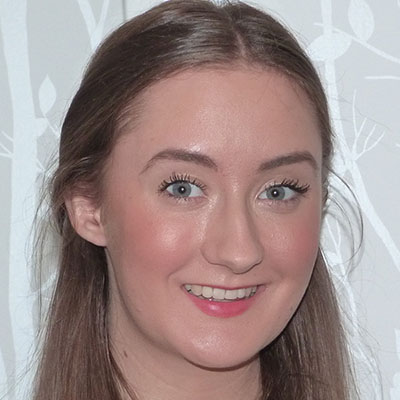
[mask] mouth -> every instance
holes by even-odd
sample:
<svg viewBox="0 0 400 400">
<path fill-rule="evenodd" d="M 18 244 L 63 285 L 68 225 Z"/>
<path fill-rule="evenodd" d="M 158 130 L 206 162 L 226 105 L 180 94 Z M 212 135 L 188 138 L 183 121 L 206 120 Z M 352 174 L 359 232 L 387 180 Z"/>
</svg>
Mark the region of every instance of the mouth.
<svg viewBox="0 0 400 400">
<path fill-rule="evenodd" d="M 234 289 L 225 289 L 207 286 L 198 285 L 192 284 L 185 284 L 184 289 L 190 294 L 198 298 L 203 300 L 207 300 L 217 302 L 232 302 L 246 299 L 250 298 L 256 294 L 258 286 L 246 287 Z"/>
</svg>

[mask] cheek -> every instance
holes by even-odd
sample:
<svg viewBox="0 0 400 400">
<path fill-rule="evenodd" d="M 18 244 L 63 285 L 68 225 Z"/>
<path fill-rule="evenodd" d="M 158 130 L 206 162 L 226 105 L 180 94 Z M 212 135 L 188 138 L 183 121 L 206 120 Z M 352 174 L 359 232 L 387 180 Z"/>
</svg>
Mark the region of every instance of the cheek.
<svg viewBox="0 0 400 400">
<path fill-rule="evenodd" d="M 188 224 L 181 221 L 170 221 L 161 216 L 155 223 L 152 216 L 143 216 L 139 224 L 143 229 L 138 228 L 134 230 L 133 234 L 137 239 L 132 249 L 132 253 L 139 263 L 146 264 L 149 269 L 167 269 L 171 272 L 182 267 L 182 264 L 186 263 L 191 254 L 192 244 L 195 240 L 193 231 L 188 226 Z"/>
<path fill-rule="evenodd" d="M 193 246 L 197 239 L 196 231 L 188 221 L 181 218 L 174 218 L 145 207 L 140 207 L 136 204 L 134 209 L 127 209 L 119 213 L 118 218 L 114 218 L 113 224 L 108 235 L 112 240 L 108 250 L 116 255 L 113 260 L 116 268 L 125 270 L 149 276 L 156 272 L 172 273 L 188 261 L 193 254 Z"/>
<path fill-rule="evenodd" d="M 281 277 L 289 278 L 302 284 L 307 283 L 313 268 L 318 251 L 320 234 L 320 214 L 317 212 L 300 214 L 283 222 L 281 220 L 279 225 L 275 230 L 271 243 L 275 250 L 270 251 L 276 255 L 275 266 L 277 271 Z"/>
<path fill-rule="evenodd" d="M 298 258 L 300 267 L 303 264 L 309 264 L 310 259 L 314 263 L 319 245 L 320 233 L 320 220 L 319 216 L 314 216 L 299 224 L 291 231 L 287 235 L 287 241 L 291 246 L 286 250 L 291 254 L 291 258 L 294 262 Z"/>
<path fill-rule="evenodd" d="M 317 256 L 319 243 L 320 217 L 317 213 L 310 213 L 306 216 L 299 214 L 296 218 L 292 216 L 286 220 L 280 218 L 278 223 L 270 227 L 269 240 L 265 241 L 266 253 L 265 251 L 266 272 L 271 285 L 267 290 L 267 302 L 268 306 L 264 320 L 265 330 L 268 334 L 266 345 L 283 330 L 299 305 L 308 286 Z"/>
</svg>

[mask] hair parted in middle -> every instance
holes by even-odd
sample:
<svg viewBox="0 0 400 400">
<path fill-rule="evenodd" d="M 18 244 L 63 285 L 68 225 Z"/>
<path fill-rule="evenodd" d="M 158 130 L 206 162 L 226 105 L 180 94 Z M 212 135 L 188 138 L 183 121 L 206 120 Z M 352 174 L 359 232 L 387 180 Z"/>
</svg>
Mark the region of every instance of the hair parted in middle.
<svg viewBox="0 0 400 400">
<path fill-rule="evenodd" d="M 105 250 L 82 239 L 73 229 L 65 207 L 65 198 L 71 193 L 82 192 L 102 203 L 102 177 L 109 157 L 118 138 L 129 130 L 141 110 L 141 96 L 150 86 L 161 80 L 185 70 L 212 68 L 233 69 L 244 66 L 272 70 L 285 75 L 306 93 L 315 113 L 322 140 L 324 187 L 331 167 L 332 147 L 332 134 L 326 97 L 316 70 L 291 33 L 271 16 L 242 2 L 224 2 L 217 4 L 204 0 L 169 0 L 125 23 L 108 37 L 94 55 L 68 111 L 62 128 L 58 166 L 50 185 L 52 214 L 61 240 L 61 254 L 57 283 L 49 310 L 43 355 L 38 369 L 35 400 L 108 399 L 122 399 L 122 388 L 127 389 L 127 385 L 114 359 L 108 333 L 109 288 Z M 311 281 L 301 304 L 282 334 L 260 353 L 264 399 L 283 400 L 297 399 L 342 400 L 349 399 L 350 378 L 346 346 L 333 286 L 322 255 L 319 251 Z"/>
</svg>

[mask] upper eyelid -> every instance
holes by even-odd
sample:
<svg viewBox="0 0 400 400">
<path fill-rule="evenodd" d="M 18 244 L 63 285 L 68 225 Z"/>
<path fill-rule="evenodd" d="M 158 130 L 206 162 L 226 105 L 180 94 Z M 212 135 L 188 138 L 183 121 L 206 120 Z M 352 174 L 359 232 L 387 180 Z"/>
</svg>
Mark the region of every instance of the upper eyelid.
<svg viewBox="0 0 400 400">
<path fill-rule="evenodd" d="M 197 186 L 201 188 L 205 188 L 205 186 L 202 182 L 198 180 L 198 178 L 193 177 L 189 174 L 188 173 L 184 174 L 178 174 L 174 172 L 170 177 L 170 184 L 181 182 L 185 182 L 196 185 Z"/>
<path fill-rule="evenodd" d="M 264 185 L 264 189 L 266 189 L 274 187 L 286 187 L 293 188 L 306 189 L 306 190 L 310 188 L 310 184 L 306 183 L 301 183 L 299 179 L 291 179 L 286 178 L 279 181 L 273 181 L 272 183 L 268 183 Z"/>
</svg>

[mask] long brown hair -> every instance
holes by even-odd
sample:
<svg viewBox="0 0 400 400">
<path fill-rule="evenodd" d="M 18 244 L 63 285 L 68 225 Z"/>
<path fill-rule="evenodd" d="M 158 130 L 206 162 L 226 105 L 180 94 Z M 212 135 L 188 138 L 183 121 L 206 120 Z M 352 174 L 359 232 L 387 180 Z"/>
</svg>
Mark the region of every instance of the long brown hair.
<svg viewBox="0 0 400 400">
<path fill-rule="evenodd" d="M 330 168 L 332 152 L 332 135 L 326 98 L 318 76 L 312 64 L 289 31 L 269 15 L 241 2 L 217 4 L 204 0 L 170 0 L 127 22 L 108 37 L 96 52 L 69 109 L 62 128 L 58 166 L 50 185 L 51 207 L 53 219 L 60 239 L 60 256 L 57 279 L 46 322 L 46 331 L 36 379 L 34 400 L 120 399 L 127 385 L 113 357 L 108 331 L 107 316 L 109 300 L 109 291 L 105 251 L 81 238 L 74 230 L 68 217 L 64 201 L 68 193 L 81 190 L 100 202 L 102 190 L 102 172 L 116 140 L 123 130 L 125 123 L 134 123 L 135 113 L 140 113 L 139 95 L 155 82 L 185 69 L 215 67 L 230 67 L 240 64 L 253 65 L 282 72 L 304 90 L 313 106 L 319 126 L 323 148 L 323 174 L 325 188 Z M 297 311 L 281 335 L 260 353 L 263 393 L 263 399 L 284 400 L 296 399 L 349 400 L 351 383 L 347 350 L 334 291 L 323 257 L 319 252 L 309 287 Z"/>
</svg>

